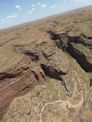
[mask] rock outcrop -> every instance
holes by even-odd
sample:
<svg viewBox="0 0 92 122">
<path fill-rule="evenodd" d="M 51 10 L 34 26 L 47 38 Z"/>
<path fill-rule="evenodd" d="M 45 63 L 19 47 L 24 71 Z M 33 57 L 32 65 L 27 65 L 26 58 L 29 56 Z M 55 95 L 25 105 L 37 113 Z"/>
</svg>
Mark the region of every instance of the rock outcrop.
<svg viewBox="0 0 92 122">
<path fill-rule="evenodd" d="M 90 121 L 92 117 L 86 114 L 90 111 L 92 116 L 91 105 L 91 94 L 89 95 L 92 84 L 92 27 L 91 29 L 92 21 L 92 10 L 86 9 L 78 12 L 67 14 L 63 16 L 58 16 L 52 17 L 48 19 L 35 22 L 31 24 L 30 23 L 19 26 L 14 28 L 1 31 L 0 36 L 0 116 L 1 118 L 0 122 L 18 122 L 22 121 L 27 122 L 33 121 L 34 122 L 55 122 L 53 121 L 62 122 L 70 122 L 78 121 L 76 122 L 84 121 L 82 122 Z M 88 106 L 90 110 L 85 112 Z M 28 92 L 24 92 L 28 89 Z"/>
<path fill-rule="evenodd" d="M 85 71 L 90 72 L 92 72 L 92 49 L 91 51 L 92 42 L 91 38 L 89 38 L 81 39 L 81 36 L 77 35 L 79 36 L 74 35 L 74 36 L 67 33 L 59 34 L 61 33 L 56 33 L 52 31 L 48 31 L 48 32 L 50 35 L 51 39 L 55 41 L 57 46 L 62 49 L 64 50 L 62 51 L 67 51 L 69 54 L 75 58 Z M 86 41 L 84 40 L 87 39 L 86 40 Z"/>
<path fill-rule="evenodd" d="M 80 44 L 79 45 L 75 44 L 77 45 L 70 44 L 72 45 L 68 48 L 69 53 L 77 60 L 84 70 L 88 72 L 92 72 L 92 54 L 90 50 L 84 46 Z"/>
<path fill-rule="evenodd" d="M 19 63 L 16 67 L 15 65 L 12 69 L 10 69 L 7 71 L 3 73 L 0 73 L 0 114 L 2 114 L 4 109 L 5 109 L 14 98 L 16 96 L 21 92 L 25 90 L 25 89 L 29 87 L 31 88 L 36 84 L 40 82 L 43 82 L 45 80 L 45 76 L 43 71 L 40 67 L 33 63 L 32 64 L 32 60 L 26 57 L 25 57 L 23 61 Z M 30 61 L 28 65 L 28 60 Z"/>
</svg>

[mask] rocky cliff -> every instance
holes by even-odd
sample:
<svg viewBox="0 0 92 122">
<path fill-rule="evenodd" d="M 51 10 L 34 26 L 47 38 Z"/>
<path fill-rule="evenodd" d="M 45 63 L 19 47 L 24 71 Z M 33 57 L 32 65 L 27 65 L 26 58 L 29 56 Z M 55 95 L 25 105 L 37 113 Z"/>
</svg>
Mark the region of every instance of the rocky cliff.
<svg viewBox="0 0 92 122">
<path fill-rule="evenodd" d="M 73 12 L 63 15 L 59 15 L 42 20 L 31 23 L 26 24 L 9 29 L 1 31 L 0 38 L 0 122 L 60 122 L 91 122 L 92 118 L 92 93 L 91 95 L 92 87 L 92 8 L 87 8 L 77 11 L 79 12 Z"/>
</svg>

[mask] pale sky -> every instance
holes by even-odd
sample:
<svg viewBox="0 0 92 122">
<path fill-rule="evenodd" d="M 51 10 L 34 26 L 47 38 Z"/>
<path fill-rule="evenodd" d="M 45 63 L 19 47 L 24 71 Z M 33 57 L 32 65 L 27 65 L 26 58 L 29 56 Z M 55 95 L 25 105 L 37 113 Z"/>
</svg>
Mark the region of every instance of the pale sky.
<svg viewBox="0 0 92 122">
<path fill-rule="evenodd" d="M 46 17 L 52 15 L 64 12 L 65 11 L 66 11 L 82 7 L 90 5 L 92 5 L 92 0 L 0 0 L 0 29 L 1 29 L 17 25 L 17 24 L 21 24 L 27 22 L 35 20 Z"/>
</svg>

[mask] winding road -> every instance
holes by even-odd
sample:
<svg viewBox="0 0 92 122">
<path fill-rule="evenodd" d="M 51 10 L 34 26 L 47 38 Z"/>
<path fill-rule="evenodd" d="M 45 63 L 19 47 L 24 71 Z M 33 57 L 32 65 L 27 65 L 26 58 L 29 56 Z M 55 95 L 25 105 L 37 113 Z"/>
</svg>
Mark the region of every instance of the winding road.
<svg viewBox="0 0 92 122">
<path fill-rule="evenodd" d="M 83 97 L 83 93 L 81 81 L 79 78 L 78 74 L 77 74 L 76 70 L 73 70 L 73 74 L 74 73 L 76 78 L 78 81 L 81 88 L 81 99 L 77 104 L 73 104 L 70 100 L 61 100 L 59 96 L 60 96 L 58 92 L 58 95 L 59 99 L 55 101 L 48 102 L 44 104 L 39 115 L 39 122 L 43 122 L 42 118 L 43 114 L 43 113 L 48 105 L 62 104 L 64 105 L 62 106 L 67 106 L 68 109 L 72 108 L 75 109 L 82 106 L 84 100 Z M 74 93 L 78 90 L 76 90 L 76 86 L 74 86 L 74 90 L 73 95 L 71 98 L 74 98 L 74 95 L 77 93 Z M 77 85 L 77 84 L 76 83 L 76 85 Z"/>
</svg>

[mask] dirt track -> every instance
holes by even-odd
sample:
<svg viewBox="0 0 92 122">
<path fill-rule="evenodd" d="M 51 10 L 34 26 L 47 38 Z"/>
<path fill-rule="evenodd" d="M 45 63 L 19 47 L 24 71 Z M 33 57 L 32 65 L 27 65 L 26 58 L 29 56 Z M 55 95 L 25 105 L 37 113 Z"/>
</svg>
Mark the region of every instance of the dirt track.
<svg viewBox="0 0 92 122">
<path fill-rule="evenodd" d="M 71 108 L 75 109 L 82 106 L 84 100 L 83 95 L 83 89 L 81 92 L 81 99 L 77 104 L 73 104 L 70 100 L 62 100 L 59 98 L 58 100 L 50 102 L 45 103 L 42 108 L 39 116 L 40 116 L 39 121 L 39 122 L 43 122 L 42 119 L 43 111 L 45 111 L 45 108 L 49 105 L 62 104 L 63 106 L 67 106 L 68 109 L 72 109 Z M 81 82 L 81 81 L 78 77 L 78 75 L 76 71 L 77 70 L 73 70 L 73 72 L 74 72 L 77 79 L 79 83 L 80 87 L 82 87 Z M 77 87 L 75 85 L 74 89 L 73 98 L 76 93 L 75 92 Z M 60 96 L 58 92 L 58 98 Z M 71 98 L 72 98 L 72 97 L 71 96 Z"/>
</svg>

